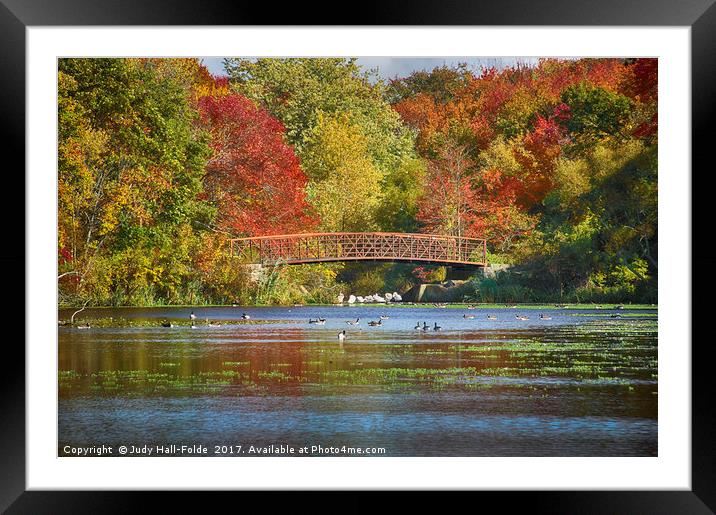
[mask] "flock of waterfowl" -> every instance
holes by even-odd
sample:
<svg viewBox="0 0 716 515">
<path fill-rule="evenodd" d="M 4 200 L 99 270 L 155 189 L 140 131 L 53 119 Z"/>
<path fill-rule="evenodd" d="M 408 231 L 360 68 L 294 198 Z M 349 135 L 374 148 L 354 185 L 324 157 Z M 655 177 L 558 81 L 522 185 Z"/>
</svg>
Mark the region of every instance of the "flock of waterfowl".
<svg viewBox="0 0 716 515">
<path fill-rule="evenodd" d="M 431 329 L 435 331 L 443 329 L 435 322 L 432 328 L 425 322 L 418 322 L 414 328 L 416 330 L 427 331 Z M 391 318 L 387 315 L 380 315 L 378 320 L 372 320 L 368 322 L 368 326 L 375 327 L 379 327 L 383 325 L 383 321 Z M 315 319 L 309 318 L 308 323 L 314 325 L 325 325 L 328 319 L 320 317 Z M 191 323 L 190 327 L 193 329 L 198 327 L 195 322 L 197 318 L 196 314 L 192 311 L 189 315 Z M 360 326 L 360 317 L 354 320 L 346 320 L 345 323 L 351 326 Z M 161 327 L 170 328 L 176 326 L 165 318 L 161 323 Z M 205 326 L 212 327 L 220 327 L 220 324 L 211 321 L 205 317 Z M 531 320 L 528 316 L 520 314 L 515 314 L 515 319 L 522 321 Z M 543 314 L 539 314 L 539 320 L 552 320 L 552 316 Z M 476 319 L 475 315 L 466 313 L 462 315 L 462 319 Z M 90 329 L 90 323 L 75 326 L 78 329 Z M 337 335 L 342 342 L 346 337 L 346 331 L 344 330 Z M 493 321 L 497 320 L 497 316 L 493 314 L 487 314 L 487 319 Z M 241 317 L 244 321 L 251 319 L 250 315 L 244 312 Z M 447 303 L 435 303 L 434 306 L 440 308 L 447 307 Z M 621 318 L 622 314 L 614 313 L 609 316 L 612 318 Z M 617 305 L 612 309 L 619 310 L 624 309 L 624 305 Z M 473 305 L 468 305 L 466 309 L 471 310 L 478 308 Z M 518 306 L 504 305 L 509 308 L 513 308 Z M 555 305 L 555 307 L 566 307 L 562 305 Z M 392 298 L 393 302 L 400 298 L 398 295 L 398 299 Z M 598 309 L 603 306 L 597 306 Z M 387 296 L 392 297 L 388 293 Z"/>
</svg>

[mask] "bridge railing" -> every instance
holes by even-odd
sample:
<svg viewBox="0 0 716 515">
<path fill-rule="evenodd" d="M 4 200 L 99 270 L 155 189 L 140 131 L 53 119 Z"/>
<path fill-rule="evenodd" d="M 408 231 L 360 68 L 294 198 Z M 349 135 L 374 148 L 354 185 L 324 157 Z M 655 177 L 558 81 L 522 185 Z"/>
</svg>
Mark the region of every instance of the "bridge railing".
<svg viewBox="0 0 716 515">
<path fill-rule="evenodd" d="M 271 264 L 281 263 L 292 264 L 335 261 L 366 260 L 420 261 L 479 266 L 487 266 L 487 252 L 485 239 L 449 236 L 408 233 L 393 233 L 373 232 L 369 233 L 343 232 L 341 233 L 316 233 L 240 238 L 231 240 L 231 255 L 242 258 L 248 263 Z"/>
</svg>

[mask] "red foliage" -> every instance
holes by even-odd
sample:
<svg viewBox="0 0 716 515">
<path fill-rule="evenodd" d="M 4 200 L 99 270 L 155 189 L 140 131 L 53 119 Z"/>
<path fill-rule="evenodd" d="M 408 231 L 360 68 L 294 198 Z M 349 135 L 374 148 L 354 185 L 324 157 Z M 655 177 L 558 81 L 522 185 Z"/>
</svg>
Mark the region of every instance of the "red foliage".
<svg viewBox="0 0 716 515">
<path fill-rule="evenodd" d="M 546 119 L 538 115 L 534 125 L 534 129 L 523 138 L 523 147 L 528 152 L 516 154 L 516 158 L 524 170 L 523 189 L 518 198 L 520 204 L 528 209 L 537 203 L 541 202 L 554 186 L 553 179 L 554 162 L 561 155 L 563 134 L 561 127 L 554 119 Z"/>
<path fill-rule="evenodd" d="M 310 214 L 305 192 L 307 179 L 293 150 L 283 139 L 285 128 L 279 121 L 241 95 L 232 94 L 216 98 L 208 96 L 199 99 L 201 121 L 211 134 L 211 147 L 214 153 L 207 165 L 205 180 L 206 190 L 219 207 L 218 221 L 221 228 L 232 233 L 254 236 L 272 234 L 305 232 L 316 224 L 316 220 Z"/>
</svg>

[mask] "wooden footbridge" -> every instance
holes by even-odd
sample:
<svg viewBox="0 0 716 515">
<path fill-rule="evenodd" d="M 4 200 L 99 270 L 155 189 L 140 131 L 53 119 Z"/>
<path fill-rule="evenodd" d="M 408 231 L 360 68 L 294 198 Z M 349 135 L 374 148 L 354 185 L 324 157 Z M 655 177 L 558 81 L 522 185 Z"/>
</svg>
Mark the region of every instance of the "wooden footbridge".
<svg viewBox="0 0 716 515">
<path fill-rule="evenodd" d="M 318 233 L 240 238 L 231 240 L 231 255 L 247 263 L 267 265 L 286 264 L 299 264 L 342 261 L 371 261 L 424 262 L 473 267 L 487 267 L 487 257 L 486 240 L 452 236 L 421 234 L 370 232 L 361 233 L 351 232 L 341 233 Z"/>
</svg>

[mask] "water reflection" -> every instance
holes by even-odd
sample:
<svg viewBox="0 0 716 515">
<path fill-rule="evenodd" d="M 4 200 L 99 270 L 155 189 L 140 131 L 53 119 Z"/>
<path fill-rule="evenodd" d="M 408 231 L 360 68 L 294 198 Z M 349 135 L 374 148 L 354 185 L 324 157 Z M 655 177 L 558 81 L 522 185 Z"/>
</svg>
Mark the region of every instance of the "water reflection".
<svg viewBox="0 0 716 515">
<path fill-rule="evenodd" d="M 92 329 L 59 328 L 59 446 L 160 442 L 164 439 L 211 444 L 231 440 L 236 443 L 311 445 L 313 441 L 332 445 L 385 446 L 387 455 L 430 456 L 657 455 L 657 340 L 656 311 L 625 311 L 619 320 L 599 311 L 552 311 L 549 322 L 530 312 L 528 322 L 515 319 L 516 310 L 475 310 L 476 319 L 464 319 L 462 311 L 445 309 L 308 307 L 304 308 L 253 308 L 251 324 L 240 322 L 243 308 L 194 309 L 199 317 L 222 322 L 217 328 L 207 325 L 162 328 L 156 320 L 163 318 L 184 320 L 186 310 L 95 310 L 88 313 Z M 441 325 L 442 331 L 414 330 L 417 321 Z M 109 318 L 136 322 L 117 327 L 101 322 Z M 366 326 L 382 314 L 390 315 L 381 327 Z M 326 326 L 308 325 L 308 318 L 327 317 Z M 344 322 L 359 317 L 364 322 L 359 329 Z M 339 343 L 337 333 L 346 328 L 346 342 Z M 486 319 L 493 312 L 499 320 Z"/>
</svg>

